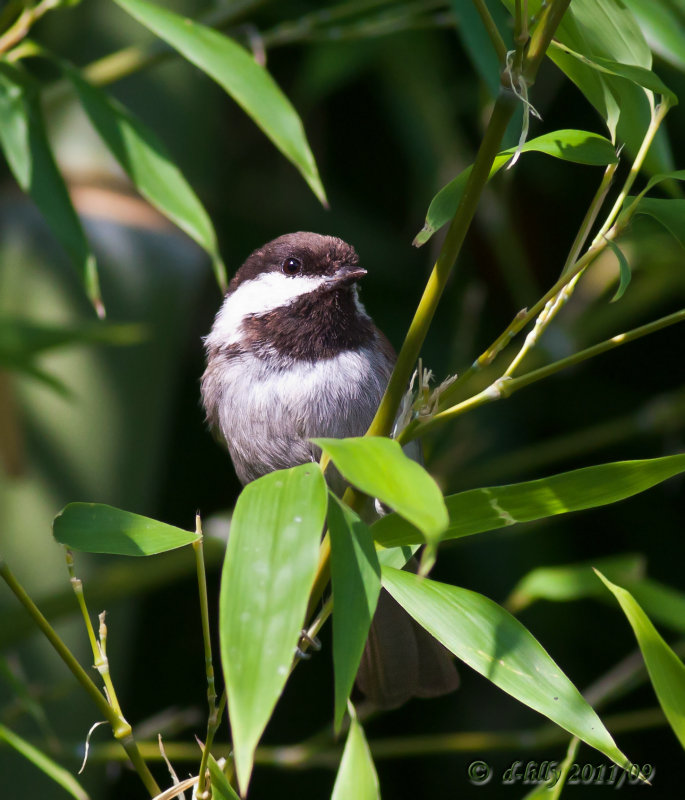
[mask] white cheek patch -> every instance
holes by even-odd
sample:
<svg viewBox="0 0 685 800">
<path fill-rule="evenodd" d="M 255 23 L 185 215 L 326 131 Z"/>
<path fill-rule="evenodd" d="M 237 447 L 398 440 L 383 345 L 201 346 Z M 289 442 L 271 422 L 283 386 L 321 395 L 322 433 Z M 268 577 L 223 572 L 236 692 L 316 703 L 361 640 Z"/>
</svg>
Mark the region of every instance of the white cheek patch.
<svg viewBox="0 0 685 800">
<path fill-rule="evenodd" d="M 330 278 L 323 276 L 300 276 L 290 277 L 278 272 L 268 272 L 255 279 L 243 282 L 233 293 L 226 298 L 216 317 L 211 331 L 206 340 L 208 345 L 225 345 L 239 342 L 241 337 L 240 327 L 247 316 L 267 313 L 290 303 L 303 295 L 310 293 L 321 287 Z"/>
</svg>

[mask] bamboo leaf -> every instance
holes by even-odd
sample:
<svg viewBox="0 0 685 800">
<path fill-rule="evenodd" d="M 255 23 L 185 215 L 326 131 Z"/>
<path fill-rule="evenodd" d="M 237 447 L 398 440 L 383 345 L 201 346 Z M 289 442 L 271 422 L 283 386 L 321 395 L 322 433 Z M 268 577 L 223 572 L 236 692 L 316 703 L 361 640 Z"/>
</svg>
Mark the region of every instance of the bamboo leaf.
<svg viewBox="0 0 685 800">
<path fill-rule="evenodd" d="M 606 165 L 618 161 L 614 145 L 604 137 L 586 131 L 566 129 L 548 133 L 524 143 L 520 152 L 539 152 L 565 161 L 590 165 Z M 470 165 L 436 194 L 430 204 L 422 230 L 418 233 L 413 242 L 414 246 L 420 246 L 427 242 L 435 232 L 452 219 L 457 209 L 465 188 L 472 167 Z M 499 172 L 514 156 L 518 148 L 514 147 L 497 154 L 490 172 L 490 179 Z"/>
<path fill-rule="evenodd" d="M 423 555 L 421 574 L 425 574 L 432 564 L 436 546 L 449 521 L 443 496 L 433 478 L 417 463 L 406 456 L 397 442 L 385 437 L 358 437 L 341 440 L 324 438 L 311 440 L 329 456 L 345 479 L 366 494 L 383 502 L 421 531 L 422 538 L 428 545 Z"/>
<path fill-rule="evenodd" d="M 631 764 L 619 749 L 595 712 L 536 639 L 520 622 L 492 600 L 473 591 L 418 577 L 406 572 L 385 567 L 382 572 L 383 585 L 408 613 L 455 655 L 494 684 L 527 706 L 537 711 L 599 751 L 623 768 L 630 769 Z"/>
<path fill-rule="evenodd" d="M 615 242 L 607 238 L 605 241 L 618 260 L 619 266 L 619 285 L 615 293 L 610 302 L 612 303 L 618 301 L 623 295 L 631 280 L 632 275 L 629 263 L 621 250 Z"/>
<path fill-rule="evenodd" d="M 629 584 L 645 576 L 645 558 L 638 554 L 621 554 L 584 563 L 547 567 L 538 567 L 526 574 L 515 586 L 506 605 L 515 614 L 537 600 L 564 602 L 590 597 L 601 597 L 604 593 L 601 585 L 597 582 L 594 570 L 596 568 L 610 576 L 614 580 Z"/>
<path fill-rule="evenodd" d="M 331 494 L 328 509 L 328 520 L 331 543 L 331 573 L 334 605 L 333 622 L 333 651 L 335 698 L 335 731 L 339 730 L 360 662 L 380 591 L 380 569 L 370 530 L 351 509 Z"/>
<path fill-rule="evenodd" d="M 351 708 L 351 720 L 348 735 L 332 793 L 331 800 L 380 800 L 380 792 L 378 778 L 366 738 L 353 710 Z"/>
<path fill-rule="evenodd" d="M 4 61 L 0 66 L 0 142 L 9 166 L 20 187 L 29 194 L 43 215 L 48 225 L 79 271 L 87 294 L 99 317 L 104 317 L 105 311 L 100 292 L 96 262 L 86 238 L 78 216 L 73 206 L 63 178 L 57 166 L 47 136 L 37 89 L 27 76 Z"/>
<path fill-rule="evenodd" d="M 208 27 L 144 0 L 115 0 L 117 4 L 144 26 L 179 52 L 184 57 L 216 81 L 235 100 L 300 172 L 318 199 L 326 206 L 326 198 L 313 155 L 309 147 L 301 121 L 295 109 L 267 71 L 255 61 L 249 52 L 228 37 Z"/>
<path fill-rule="evenodd" d="M 88 794 L 70 772 L 65 769 L 44 753 L 4 725 L 0 722 L 0 742 L 3 742 L 13 748 L 36 767 L 47 775 L 52 781 L 60 786 L 69 794 L 77 800 L 89 800 Z"/>
<path fill-rule="evenodd" d="M 327 493 L 323 476 L 317 465 L 306 464 L 290 469 L 270 473 L 247 485 L 238 499 L 232 520 L 220 591 L 220 643 L 238 780 L 243 796 L 247 790 L 253 764 L 254 751 L 286 682 L 305 618 L 307 603 L 318 563 L 319 542 L 326 515 Z"/>
<path fill-rule="evenodd" d="M 208 763 L 211 780 L 212 796 L 213 800 L 241 800 L 229 782 L 227 777 L 214 757 L 210 753 Z"/>
<path fill-rule="evenodd" d="M 628 591 L 610 581 L 597 570 L 598 575 L 618 601 L 632 628 L 643 656 L 653 686 L 662 709 L 681 745 L 685 748 L 685 666 L 660 635 L 640 606 Z"/>
<path fill-rule="evenodd" d="M 669 231 L 680 244 L 685 248 L 685 200 L 679 199 L 666 199 L 643 197 L 636 208 L 635 214 L 641 214 L 650 216 L 656 220 Z M 629 197 L 625 202 L 629 204 L 634 198 Z"/>
<path fill-rule="evenodd" d="M 578 469 L 541 479 L 497 487 L 474 489 L 445 498 L 450 523 L 441 538 L 448 540 L 570 512 L 606 505 L 633 496 L 685 471 L 685 454 L 652 459 L 618 462 Z M 417 529 L 396 514 L 391 514 L 375 522 L 371 529 L 375 540 L 385 548 L 422 543 L 422 537 Z"/>
<path fill-rule="evenodd" d="M 102 553 L 131 556 L 148 556 L 172 550 L 199 540 L 200 535 L 143 516 L 102 504 L 77 502 L 68 504 L 53 520 L 53 535 L 58 542 L 74 550 L 93 553 Z"/>
<path fill-rule="evenodd" d="M 63 72 L 73 85 L 82 106 L 94 127 L 110 151 L 142 196 L 200 245 L 210 256 L 220 288 L 224 291 L 227 286 L 226 269 L 219 252 L 216 235 L 210 219 L 195 193 L 169 155 L 164 145 L 153 132 L 122 105 L 82 78 L 79 72 L 64 62 L 60 62 Z"/>
<path fill-rule="evenodd" d="M 685 69 L 685 29 L 681 17 L 666 3 L 649 0 L 622 0 L 634 16 L 644 34 L 646 40 L 653 51 L 667 61 L 681 70 Z"/>
</svg>

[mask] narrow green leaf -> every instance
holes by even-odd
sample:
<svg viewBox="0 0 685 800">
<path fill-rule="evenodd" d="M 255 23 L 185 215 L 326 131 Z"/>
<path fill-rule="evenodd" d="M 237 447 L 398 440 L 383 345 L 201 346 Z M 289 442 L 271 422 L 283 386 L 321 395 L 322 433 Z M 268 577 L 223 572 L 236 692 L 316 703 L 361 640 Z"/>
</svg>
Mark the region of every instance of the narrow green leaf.
<svg viewBox="0 0 685 800">
<path fill-rule="evenodd" d="M 53 535 L 58 542 L 74 550 L 86 552 L 133 556 L 148 556 L 172 550 L 199 540 L 199 535 L 143 516 L 102 504 L 90 503 L 70 503 L 53 520 Z"/>
<path fill-rule="evenodd" d="M 681 744 L 685 749 L 685 666 L 660 635 L 640 606 L 628 591 L 612 583 L 598 571 L 597 574 L 617 599 L 633 630 L 644 659 L 654 689 L 662 709 Z"/>
<path fill-rule="evenodd" d="M 355 712 L 351 709 L 351 720 L 348 735 L 331 797 L 332 800 L 380 800 L 380 792 L 378 778 L 369 748 L 362 728 L 358 721 Z"/>
<path fill-rule="evenodd" d="M 648 43 L 653 51 L 667 61 L 681 70 L 685 69 L 685 28 L 682 19 L 667 3 L 650 0 L 622 0 L 638 21 Z"/>
<path fill-rule="evenodd" d="M 620 766 L 629 770 L 631 764 L 621 752 L 595 712 L 536 639 L 520 622 L 492 600 L 473 591 L 421 578 L 406 572 L 385 567 L 382 571 L 383 585 L 408 613 L 455 655 L 493 683 L 522 703 L 544 715 L 563 728 L 598 750 Z"/>
<path fill-rule="evenodd" d="M 548 133 L 524 143 L 520 152 L 539 152 L 565 161 L 590 165 L 605 165 L 618 162 L 614 145 L 607 138 L 586 131 L 567 129 Z M 416 246 L 422 246 L 435 232 L 452 219 L 457 209 L 465 188 L 472 167 L 470 165 L 435 195 L 428 209 L 424 226 L 412 243 Z M 517 151 L 515 147 L 504 151 L 497 155 L 490 172 L 490 179 L 511 160 Z"/>
<path fill-rule="evenodd" d="M 645 558 L 638 554 L 623 554 L 594 560 L 590 562 L 550 567 L 535 568 L 524 576 L 515 586 L 506 604 L 509 610 L 516 613 L 536 600 L 563 602 L 590 597 L 601 597 L 604 593 L 602 588 L 597 582 L 594 570 L 596 568 L 607 574 L 614 580 L 629 584 L 645 576 Z"/>
<path fill-rule="evenodd" d="M 318 199 L 326 206 L 326 198 L 313 155 L 309 147 L 301 121 L 295 109 L 267 71 L 255 61 L 251 54 L 234 41 L 219 32 L 144 0 L 115 0 L 118 5 L 148 29 L 175 49 L 188 60 L 220 84 L 266 134 L 276 146 L 298 169 Z"/>
<path fill-rule="evenodd" d="M 664 97 L 673 105 L 678 104 L 678 99 L 674 92 L 666 86 L 652 70 L 644 67 L 620 62 L 599 56 L 589 57 L 577 52 L 562 44 L 553 41 L 552 45 L 570 55 L 589 67 L 602 73 L 626 79 L 641 87 Z"/>
<path fill-rule="evenodd" d="M 273 472 L 247 485 L 238 499 L 232 519 L 220 590 L 220 641 L 237 775 L 242 795 L 247 791 L 253 763 L 254 751 L 286 682 L 305 617 L 308 599 L 318 564 L 319 542 L 326 515 L 327 493 L 325 481 L 317 464 L 305 464 L 292 469 Z"/>
<path fill-rule="evenodd" d="M 210 753 L 208 761 L 209 770 L 211 779 L 212 795 L 213 800 L 240 800 L 239 796 L 232 787 L 222 769 L 214 757 Z"/>
<path fill-rule="evenodd" d="M 605 239 L 606 243 L 617 258 L 619 265 L 619 285 L 615 293 L 610 302 L 612 303 L 617 301 L 622 297 L 630 282 L 632 274 L 629 263 L 621 250 L 615 242 L 609 239 Z"/>
<path fill-rule="evenodd" d="M 98 343 L 123 346 L 134 344 L 144 340 L 144 328 L 136 324 L 107 324 L 99 323 L 61 326 L 47 324 L 11 317 L 1 316 L 0 321 L 0 363 L 9 364 L 27 361 L 39 354 L 54 349 L 77 344 L 94 344 Z"/>
<path fill-rule="evenodd" d="M 112 154 L 143 197 L 205 249 L 211 258 L 220 288 L 225 291 L 227 285 L 226 270 L 218 250 L 217 238 L 209 216 L 179 169 L 173 162 L 163 144 L 152 131 L 124 107 L 101 90 L 85 81 L 76 69 L 64 62 L 60 62 L 63 72 L 73 85 L 83 108 L 94 127 Z"/>
<path fill-rule="evenodd" d="M 666 199 L 643 197 L 636 208 L 635 213 L 651 216 L 667 229 L 684 248 L 685 246 L 685 200 L 679 199 Z M 634 198 L 628 197 L 625 202 L 629 204 Z"/>
<path fill-rule="evenodd" d="M 662 182 L 670 180 L 685 180 L 685 170 L 677 170 L 669 172 L 655 175 L 650 178 L 644 190 L 638 196 L 640 198 L 650 191 L 655 186 Z"/>
<path fill-rule="evenodd" d="M 434 549 L 448 523 L 448 518 L 443 496 L 435 481 L 422 466 L 406 456 L 397 442 L 385 437 L 358 437 L 345 439 L 312 439 L 331 459 L 345 479 L 366 494 L 383 502 L 419 529 L 428 545 L 422 561 L 422 575 L 429 568 L 434 558 Z"/>
<path fill-rule="evenodd" d="M 328 508 L 328 521 L 331 544 L 331 574 L 334 606 L 333 619 L 333 649 L 335 700 L 335 731 L 339 730 L 359 665 L 380 592 L 380 567 L 369 528 L 359 518 L 350 508 L 341 502 L 331 493 Z"/>
<path fill-rule="evenodd" d="M 73 205 L 63 178 L 56 164 L 47 136 L 37 88 L 23 73 L 5 62 L 0 67 L 0 142 L 10 168 L 20 187 L 31 196 L 54 234 L 65 249 L 80 272 L 87 294 L 99 316 L 104 317 L 105 312 L 100 293 L 96 263 Z"/>
<path fill-rule="evenodd" d="M 441 540 L 453 539 L 564 513 L 602 506 L 633 496 L 685 471 L 685 454 L 652 459 L 618 462 L 578 469 L 541 479 L 497 487 L 474 489 L 450 496 L 445 499 L 449 515 L 449 524 Z M 375 522 L 371 528 L 375 541 L 386 547 L 420 544 L 423 538 L 417 529 L 397 515 L 391 514 Z"/>
<path fill-rule="evenodd" d="M 89 800 L 89 796 L 72 774 L 58 764 L 51 758 L 1 723 L 0 724 L 0 741 L 12 747 L 36 767 L 47 775 L 51 780 L 59 785 L 70 795 L 78 800 Z"/>
</svg>

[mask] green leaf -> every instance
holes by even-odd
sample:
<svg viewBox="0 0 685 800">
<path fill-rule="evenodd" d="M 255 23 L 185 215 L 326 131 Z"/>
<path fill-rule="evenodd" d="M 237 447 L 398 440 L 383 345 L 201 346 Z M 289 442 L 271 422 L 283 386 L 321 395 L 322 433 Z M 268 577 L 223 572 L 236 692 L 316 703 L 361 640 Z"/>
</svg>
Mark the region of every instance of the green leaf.
<svg viewBox="0 0 685 800">
<path fill-rule="evenodd" d="M 242 795 L 246 792 L 253 764 L 254 751 L 286 682 L 305 618 L 308 599 L 318 565 L 319 543 L 325 520 L 327 500 L 326 484 L 318 465 L 306 464 L 291 469 L 273 472 L 247 485 L 238 499 L 232 519 L 220 590 L 220 643 L 238 780 Z"/>
<path fill-rule="evenodd" d="M 68 504 L 53 520 L 53 535 L 58 542 L 74 550 L 85 552 L 132 556 L 148 556 L 172 550 L 199 540 L 199 535 L 143 516 L 102 504 L 77 502 Z"/>
<path fill-rule="evenodd" d="M 205 249 L 212 261 L 216 277 L 221 289 L 225 291 L 227 285 L 226 270 L 218 250 L 217 238 L 209 216 L 179 169 L 173 162 L 164 145 L 151 130 L 119 103 L 81 77 L 78 71 L 65 62 L 60 62 L 63 72 L 73 85 L 83 108 L 94 127 L 112 154 L 143 197 Z"/>
<path fill-rule="evenodd" d="M 78 800 L 89 800 L 89 796 L 70 772 L 65 769 L 41 751 L 1 723 L 0 724 L 0 741 L 12 747 L 36 767 L 47 775 L 51 780 L 59 785 L 70 795 Z"/>
<path fill-rule="evenodd" d="M 650 216 L 655 219 L 669 231 L 684 248 L 685 246 L 685 200 L 679 199 L 664 199 L 643 197 L 636 208 L 635 214 L 641 214 Z M 625 202 L 629 204 L 634 198 L 628 197 Z"/>
<path fill-rule="evenodd" d="M 211 778 L 212 796 L 213 800 L 240 800 L 239 796 L 232 787 L 222 769 L 214 757 L 210 753 L 208 763 Z"/>
<path fill-rule="evenodd" d="M 649 70 L 652 65 L 651 52 L 640 26 L 627 7 L 615 0 L 573 0 L 556 32 L 553 44 L 548 51 L 548 56 L 578 87 L 606 122 L 612 138 L 625 143 L 629 152 L 635 156 L 641 144 L 650 118 L 650 105 L 644 90 L 627 77 L 621 77 L 610 72 L 601 72 L 555 46 L 559 43 L 594 61 L 598 58 L 625 65 L 633 65 Z M 666 137 L 659 131 L 645 160 L 644 169 L 649 173 L 662 172 L 672 168 L 672 157 Z M 537 13 L 540 4 L 536 1 L 529 7 L 530 13 Z"/>
<path fill-rule="evenodd" d="M 267 71 L 255 61 L 251 54 L 231 39 L 208 27 L 143 0 L 115 0 L 118 5 L 148 29 L 175 49 L 188 60 L 220 84 L 255 122 L 279 149 L 298 169 L 318 199 L 326 206 L 326 198 L 313 155 L 309 147 L 301 121 L 295 109 Z"/>
<path fill-rule="evenodd" d="M 682 19 L 666 3 L 653 0 L 622 0 L 635 17 L 648 43 L 653 51 L 667 61 L 681 70 L 685 69 L 685 28 L 682 23 Z"/>
<path fill-rule="evenodd" d="M 449 515 L 449 524 L 441 540 L 453 539 L 564 513 L 602 506 L 633 496 L 685 471 L 685 454 L 652 459 L 618 462 L 578 469 L 541 479 L 497 487 L 474 489 L 450 496 L 445 499 Z M 396 515 L 388 515 L 375 522 L 371 528 L 375 541 L 385 547 L 419 544 L 423 541 L 420 533 L 410 524 Z"/>
<path fill-rule="evenodd" d="M 597 571 L 600 578 L 617 599 L 633 630 L 644 659 L 653 686 L 662 709 L 681 744 L 685 749 L 685 666 L 657 631 L 643 610 L 628 591 L 614 584 Z"/>
<path fill-rule="evenodd" d="M 645 558 L 638 554 L 624 554 L 605 558 L 595 559 L 591 562 L 550 567 L 539 567 L 529 572 L 517 583 L 506 605 L 514 614 L 537 600 L 564 602 L 590 597 L 601 597 L 604 593 L 596 579 L 594 567 L 607 574 L 613 579 L 626 583 L 631 583 L 643 577 L 645 573 Z"/>
<path fill-rule="evenodd" d="M 331 544 L 331 572 L 334 607 L 333 618 L 333 652 L 335 696 L 335 729 L 338 733 L 359 665 L 380 592 L 380 567 L 369 528 L 359 518 L 349 507 L 342 503 L 331 493 L 328 508 L 328 521 Z"/>
<path fill-rule="evenodd" d="M 598 750 L 620 766 L 629 769 L 631 764 L 621 752 L 595 712 L 536 639 L 520 622 L 492 600 L 473 591 L 418 577 L 406 572 L 383 567 L 383 585 L 408 613 L 455 655 L 494 684 L 524 704 L 544 715 L 563 728 Z"/>
<path fill-rule="evenodd" d="M 610 302 L 612 303 L 618 301 L 623 295 L 631 280 L 631 271 L 630 266 L 624 254 L 615 242 L 609 239 L 605 239 L 606 243 L 615 255 L 619 263 L 619 285 L 615 293 Z"/>
<path fill-rule="evenodd" d="M 422 575 L 429 568 L 434 558 L 434 549 L 449 521 L 443 496 L 436 483 L 423 467 L 406 456 L 397 442 L 385 437 L 358 437 L 341 440 L 324 438 L 312 439 L 331 459 L 345 479 L 366 494 L 379 500 L 389 506 L 420 530 L 427 545 L 422 562 Z"/>
<path fill-rule="evenodd" d="M 649 616 L 656 621 L 674 630 L 685 633 L 685 594 L 671 587 L 648 578 L 645 578 L 629 585 L 630 591 Z M 625 584 L 629 582 L 621 581 Z"/>
<path fill-rule="evenodd" d="M 678 99 L 674 92 L 666 86 L 663 82 L 651 69 L 631 64 L 627 64 L 598 56 L 589 57 L 575 51 L 568 47 L 557 42 L 552 42 L 553 46 L 565 52 L 591 68 L 603 73 L 626 79 L 639 86 L 664 97 L 673 105 L 678 104 Z"/>
<path fill-rule="evenodd" d="M 520 152 L 539 152 L 566 161 L 590 165 L 605 165 L 618 162 L 614 145 L 603 136 L 585 131 L 568 129 L 548 133 L 524 143 Z M 456 212 L 472 168 L 470 165 L 435 195 L 428 209 L 424 226 L 412 243 L 416 246 L 424 245 L 437 230 L 450 221 Z M 514 147 L 497 154 L 490 172 L 490 179 L 511 160 L 518 149 Z"/>
<path fill-rule="evenodd" d="M 677 170 L 669 172 L 655 175 L 650 178 L 645 188 L 637 197 L 641 198 L 655 186 L 665 181 L 674 180 L 685 180 L 685 170 Z"/>
<path fill-rule="evenodd" d="M 56 163 L 48 140 L 36 86 L 21 72 L 7 63 L 1 63 L 0 68 L 0 142 L 10 168 L 20 187 L 31 196 L 54 234 L 79 270 L 88 296 L 99 316 L 104 317 L 105 311 L 101 298 L 95 258 L 90 249 L 78 216 L 73 206 L 65 183 Z"/>
<path fill-rule="evenodd" d="M 7 366 L 28 362 L 39 354 L 54 349 L 77 344 L 105 344 L 125 346 L 141 342 L 144 337 L 144 328 L 136 324 L 105 324 L 101 323 L 72 325 L 52 325 L 10 317 L 0 316 L 0 364 Z"/>
<path fill-rule="evenodd" d="M 362 728 L 351 708 L 351 720 L 348 735 L 331 797 L 331 800 L 380 800 L 380 792 L 378 778 L 369 748 Z"/>
</svg>

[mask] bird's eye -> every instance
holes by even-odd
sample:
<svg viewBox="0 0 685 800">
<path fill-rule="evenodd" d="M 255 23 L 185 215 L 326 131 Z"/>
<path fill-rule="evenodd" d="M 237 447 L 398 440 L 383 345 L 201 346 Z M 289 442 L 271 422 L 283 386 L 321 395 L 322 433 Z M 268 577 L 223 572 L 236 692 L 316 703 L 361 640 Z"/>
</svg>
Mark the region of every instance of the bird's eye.
<svg viewBox="0 0 685 800">
<path fill-rule="evenodd" d="M 300 260 L 298 258 L 290 257 L 285 260 L 282 265 L 282 271 L 287 275 L 293 275 L 297 274 L 300 270 L 302 265 Z"/>
</svg>

